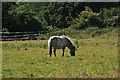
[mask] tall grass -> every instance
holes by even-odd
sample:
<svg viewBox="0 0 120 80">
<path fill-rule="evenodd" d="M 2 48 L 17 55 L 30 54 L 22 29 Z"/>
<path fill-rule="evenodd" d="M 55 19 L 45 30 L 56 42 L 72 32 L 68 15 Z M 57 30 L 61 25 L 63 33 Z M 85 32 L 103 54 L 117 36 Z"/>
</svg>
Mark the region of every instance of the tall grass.
<svg viewBox="0 0 120 80">
<path fill-rule="evenodd" d="M 47 41 L 45 41 L 41 43 L 41 41 L 40 40 L 36 41 L 32 41 L 32 44 L 31 41 L 27 40 L 29 41 L 25 40 L 27 41 L 16 41 L 16 43 L 13 42 L 15 41 L 8 42 L 10 41 L 3 42 L 4 46 L 3 44 L 3 50 L 6 49 L 18 49 L 19 50 L 23 48 L 25 49 L 30 48 L 40 48 L 47 49 Z M 18 45 L 19 45 L 19 46 L 18 47 Z"/>
<path fill-rule="evenodd" d="M 107 28 L 100 28 L 100 29 L 97 27 L 87 27 L 89 28 L 79 30 L 71 29 L 70 28 L 57 31 L 52 31 L 48 33 L 41 34 L 38 38 L 38 39 L 43 40 L 48 40 L 50 36 L 59 35 L 60 36 L 61 35 L 65 35 L 71 37 L 75 39 L 82 39 L 95 38 L 99 37 L 104 38 L 116 38 L 113 36 L 117 36 L 118 34 L 118 28 L 109 27 Z"/>
</svg>

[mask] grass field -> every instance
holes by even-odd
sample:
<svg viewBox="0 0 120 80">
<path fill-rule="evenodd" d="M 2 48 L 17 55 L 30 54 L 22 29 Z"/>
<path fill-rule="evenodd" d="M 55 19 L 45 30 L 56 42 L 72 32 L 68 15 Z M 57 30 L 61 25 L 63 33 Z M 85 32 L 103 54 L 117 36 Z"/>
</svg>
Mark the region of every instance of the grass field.
<svg viewBox="0 0 120 80">
<path fill-rule="evenodd" d="M 74 39 L 73 41 L 75 44 L 77 48 L 76 51 L 76 56 L 72 57 L 70 56 L 69 51 L 67 48 L 65 51 L 65 55 L 66 56 L 62 57 L 61 50 L 57 50 L 57 57 L 53 57 L 55 56 L 53 54 L 52 57 L 49 57 L 48 55 L 47 40 L 40 40 L 32 41 L 34 40 L 28 41 L 3 41 L 2 62 L 2 77 L 5 78 L 117 78 L 118 76 L 118 42 L 117 38 L 110 39 L 104 38 L 92 38 L 88 39 L 82 39 L 75 41 Z"/>
</svg>

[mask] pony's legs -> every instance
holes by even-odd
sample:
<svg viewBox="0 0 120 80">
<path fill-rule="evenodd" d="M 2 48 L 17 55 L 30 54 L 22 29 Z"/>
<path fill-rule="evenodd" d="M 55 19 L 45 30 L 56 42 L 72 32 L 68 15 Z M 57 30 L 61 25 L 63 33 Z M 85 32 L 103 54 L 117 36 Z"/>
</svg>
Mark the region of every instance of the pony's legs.
<svg viewBox="0 0 120 80">
<path fill-rule="evenodd" d="M 51 58 L 52 52 L 52 46 L 50 44 L 49 49 L 49 54 Z"/>
<path fill-rule="evenodd" d="M 56 58 L 56 49 L 54 47 L 54 54 Z"/>
<path fill-rule="evenodd" d="M 62 58 L 64 56 L 64 52 L 65 48 L 62 49 L 63 53 L 62 51 Z"/>
</svg>

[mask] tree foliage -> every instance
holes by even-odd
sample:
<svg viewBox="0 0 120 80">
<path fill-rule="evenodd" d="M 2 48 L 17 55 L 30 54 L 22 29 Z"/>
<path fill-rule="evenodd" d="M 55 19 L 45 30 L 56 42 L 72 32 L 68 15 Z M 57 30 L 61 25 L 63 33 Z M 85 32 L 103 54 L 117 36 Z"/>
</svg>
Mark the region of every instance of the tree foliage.
<svg viewBox="0 0 120 80">
<path fill-rule="evenodd" d="M 110 2 L 104 3 L 98 3 L 94 2 L 90 3 L 84 2 L 46 2 L 34 3 L 36 2 L 30 3 L 18 3 L 18 4 L 11 2 L 12 3 L 7 2 L 3 2 L 5 3 L 2 3 L 2 23 L 3 28 L 7 28 L 9 32 L 10 31 L 32 31 L 47 30 L 60 29 L 67 28 L 82 29 L 88 27 L 95 26 L 100 28 L 112 26 L 112 27 L 116 27 L 119 26 L 119 21 L 118 19 L 120 15 L 119 13 L 120 13 L 119 3 L 115 2 L 109 3 Z"/>
<path fill-rule="evenodd" d="M 91 8 L 87 7 L 85 7 L 85 11 L 83 11 L 78 15 L 80 16 L 72 20 L 74 21 L 71 21 L 71 26 L 70 27 L 77 29 L 82 29 L 88 27 L 93 26 L 101 28 L 106 27 L 118 27 L 119 25 L 118 20 L 119 22 L 119 17 L 120 13 L 119 15 L 120 11 L 120 8 L 113 8 L 115 7 L 108 9 L 105 8 L 101 9 L 101 11 L 99 13 L 93 12 Z"/>
</svg>

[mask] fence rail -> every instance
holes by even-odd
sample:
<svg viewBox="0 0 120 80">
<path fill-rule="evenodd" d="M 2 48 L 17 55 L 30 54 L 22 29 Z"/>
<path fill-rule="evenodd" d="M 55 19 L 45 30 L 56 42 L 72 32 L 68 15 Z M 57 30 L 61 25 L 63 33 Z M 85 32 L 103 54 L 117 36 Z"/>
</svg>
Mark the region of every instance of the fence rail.
<svg viewBox="0 0 120 80">
<path fill-rule="evenodd" d="M 38 35 L 39 37 L 40 32 L 0 32 L 0 41 L 7 41 L 20 40 L 36 40 L 37 38 Z"/>
</svg>

